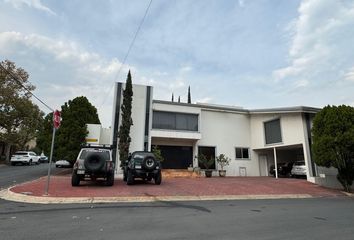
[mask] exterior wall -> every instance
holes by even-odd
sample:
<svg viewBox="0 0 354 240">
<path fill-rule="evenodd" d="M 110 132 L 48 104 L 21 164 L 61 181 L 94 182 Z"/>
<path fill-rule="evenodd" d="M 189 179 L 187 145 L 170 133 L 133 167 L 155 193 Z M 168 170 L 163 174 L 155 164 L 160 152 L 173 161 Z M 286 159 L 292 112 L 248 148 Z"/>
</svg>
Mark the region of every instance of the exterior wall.
<svg viewBox="0 0 354 240">
<path fill-rule="evenodd" d="M 211 111 L 202 109 L 200 121 L 201 123 L 201 130 L 202 138 L 197 143 L 198 146 L 207 146 L 216 147 L 215 153 L 217 157 L 220 154 L 224 154 L 231 159 L 230 165 L 225 167 L 227 171 L 227 175 L 238 176 L 240 175 L 240 167 L 246 168 L 247 176 L 259 176 L 259 169 L 258 160 L 251 150 L 250 125 L 250 118 L 248 114 L 219 111 Z M 250 159 L 236 159 L 235 147 L 240 147 L 249 148 Z"/>
<path fill-rule="evenodd" d="M 109 128 L 101 128 L 103 127 L 99 124 L 87 124 L 87 126 L 88 134 L 86 138 L 86 142 L 90 144 L 104 144 L 111 145 L 111 129 Z"/>
<path fill-rule="evenodd" d="M 303 121 L 301 113 L 282 113 L 280 114 L 251 114 L 251 124 L 250 124 L 252 144 L 252 148 L 257 149 L 268 147 L 289 145 L 302 144 L 304 143 Z M 281 129 L 282 137 L 282 143 L 270 144 L 266 144 L 265 141 L 264 126 L 264 122 L 275 119 L 280 118 Z"/>
<path fill-rule="evenodd" d="M 144 150 L 144 145 L 145 141 L 147 142 L 148 150 L 150 150 L 151 140 L 150 132 L 152 119 L 152 88 L 148 86 L 140 85 L 133 84 L 132 89 L 133 89 L 132 106 L 132 115 L 133 125 L 131 126 L 130 133 L 131 140 L 129 152 L 138 151 Z M 125 88 L 125 84 L 120 83 L 116 83 L 115 92 L 115 97 L 113 107 L 113 113 L 112 124 L 113 128 L 112 133 L 112 141 L 114 146 L 116 143 L 116 152 L 115 156 L 117 164 L 115 165 L 120 166 L 119 160 L 120 162 L 118 151 L 118 136 L 119 126 L 121 125 L 122 119 L 121 105 L 123 104 L 123 92 Z M 148 90 L 150 92 L 148 95 Z M 144 129 L 147 128 L 147 131 Z M 149 108 L 147 104 L 150 106 Z M 145 134 L 149 134 L 146 136 Z"/>
</svg>

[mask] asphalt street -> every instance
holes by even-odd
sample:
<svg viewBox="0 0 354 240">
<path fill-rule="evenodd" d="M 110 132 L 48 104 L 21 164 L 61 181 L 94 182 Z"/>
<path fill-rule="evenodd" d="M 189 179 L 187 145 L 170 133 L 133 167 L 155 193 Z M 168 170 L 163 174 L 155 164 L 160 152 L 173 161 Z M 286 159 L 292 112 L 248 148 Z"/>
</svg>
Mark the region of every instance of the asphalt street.
<svg viewBox="0 0 354 240">
<path fill-rule="evenodd" d="M 111 204 L 54 205 L 25 204 L 0 200 L 0 231 L 2 240 L 19 239 L 64 239 L 68 240 L 89 239 L 155 239 L 273 239 L 348 239 L 352 240 L 354 236 L 354 199 L 345 197 L 331 198 L 272 200 L 205 201 L 201 202 L 170 202 Z"/>
<path fill-rule="evenodd" d="M 48 167 L 48 163 L 42 163 L 38 165 L 30 165 L 32 166 L 22 165 L 10 166 L 4 165 L 0 166 L 0 190 L 11 186 L 17 184 L 36 179 L 40 177 L 45 176 L 47 175 Z M 52 165 L 52 173 L 55 174 L 59 171 L 62 171 L 59 169 L 55 169 L 55 166 L 53 162 Z"/>
</svg>

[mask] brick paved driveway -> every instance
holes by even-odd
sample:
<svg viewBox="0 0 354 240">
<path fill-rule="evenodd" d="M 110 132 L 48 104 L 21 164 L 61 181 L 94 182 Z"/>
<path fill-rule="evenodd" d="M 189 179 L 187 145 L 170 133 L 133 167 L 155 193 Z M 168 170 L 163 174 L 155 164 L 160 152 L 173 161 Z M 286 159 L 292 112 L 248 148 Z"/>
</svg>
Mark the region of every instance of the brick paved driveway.
<svg viewBox="0 0 354 240">
<path fill-rule="evenodd" d="M 157 196 L 211 196 L 234 195 L 265 195 L 300 194 L 307 194 L 314 197 L 329 197 L 344 196 L 340 191 L 324 188 L 301 179 L 289 179 L 285 178 L 277 179 L 270 177 L 230 177 L 222 178 L 218 177 L 208 178 L 170 178 L 164 179 L 161 185 L 155 185 L 152 183 L 147 183 L 139 182 L 132 186 L 127 186 L 122 180 L 117 179 L 113 187 L 107 187 L 101 182 L 82 182 L 79 187 L 71 187 L 71 179 L 69 176 L 52 176 L 49 192 L 51 197 L 134 197 Z M 11 191 L 17 193 L 25 193 L 34 196 L 43 196 L 46 178 L 40 178 L 40 179 L 13 187 Z"/>
</svg>

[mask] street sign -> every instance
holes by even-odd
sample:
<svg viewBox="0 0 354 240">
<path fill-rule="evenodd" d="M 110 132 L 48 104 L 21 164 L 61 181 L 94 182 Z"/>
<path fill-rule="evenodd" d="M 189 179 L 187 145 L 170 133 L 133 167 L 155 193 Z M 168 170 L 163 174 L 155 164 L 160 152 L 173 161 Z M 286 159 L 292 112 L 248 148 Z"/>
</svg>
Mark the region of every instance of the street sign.
<svg viewBox="0 0 354 240">
<path fill-rule="evenodd" d="M 59 111 L 57 109 L 56 111 L 55 109 L 54 114 L 53 120 L 54 128 L 58 129 L 60 125 L 61 119 L 61 115 Z"/>
</svg>

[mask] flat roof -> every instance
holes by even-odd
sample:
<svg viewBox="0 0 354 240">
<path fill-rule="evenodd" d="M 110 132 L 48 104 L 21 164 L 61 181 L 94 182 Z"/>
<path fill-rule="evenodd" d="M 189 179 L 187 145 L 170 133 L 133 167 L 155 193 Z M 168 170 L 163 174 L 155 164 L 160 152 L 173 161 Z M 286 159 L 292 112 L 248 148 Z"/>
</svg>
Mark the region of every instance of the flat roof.
<svg viewBox="0 0 354 240">
<path fill-rule="evenodd" d="M 316 113 L 320 111 L 322 109 L 313 107 L 303 106 L 285 107 L 275 108 L 253 109 L 245 109 L 241 107 L 235 106 L 229 106 L 212 104 L 204 103 L 194 103 L 188 104 L 190 103 L 175 102 L 160 100 L 153 100 L 153 103 L 171 105 L 189 107 L 198 107 L 196 108 L 215 110 L 228 111 L 244 113 L 255 114 L 281 113 L 294 113 L 301 112 L 312 113 Z"/>
</svg>

